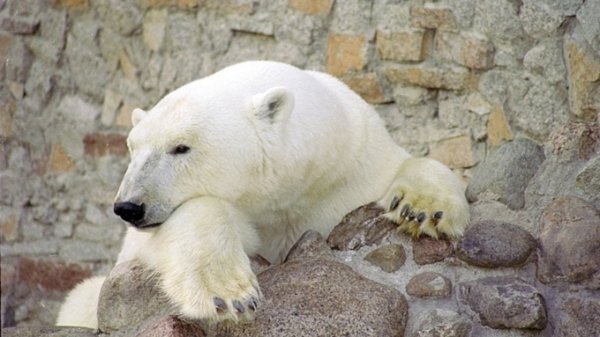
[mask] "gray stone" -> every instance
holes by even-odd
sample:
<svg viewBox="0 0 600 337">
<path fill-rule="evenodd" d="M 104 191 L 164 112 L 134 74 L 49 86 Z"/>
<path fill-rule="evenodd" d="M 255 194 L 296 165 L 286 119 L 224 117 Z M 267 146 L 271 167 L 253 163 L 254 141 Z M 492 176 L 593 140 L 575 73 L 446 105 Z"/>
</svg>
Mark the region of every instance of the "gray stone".
<svg viewBox="0 0 600 337">
<path fill-rule="evenodd" d="M 147 319 L 154 316 L 158 317 L 171 313 L 171 306 L 156 284 L 157 279 L 150 276 L 153 274 L 140 265 L 134 262 L 124 262 L 114 267 L 103 284 L 98 305 L 98 327 L 101 331 L 110 333 L 121 329 L 125 330 L 139 325 Z"/>
<path fill-rule="evenodd" d="M 452 284 L 450 280 L 441 274 L 434 272 L 423 272 L 412 277 L 406 286 L 406 293 L 412 296 L 422 298 L 445 298 L 450 296 L 452 288 Z"/>
<path fill-rule="evenodd" d="M 82 43 L 76 40 L 73 36 L 69 36 L 65 53 L 71 74 L 76 84 L 80 90 L 94 98 L 98 101 L 102 100 L 105 87 L 110 79 L 112 70 L 107 63 L 103 59 L 87 49 Z M 90 71 L 91 68 L 95 71 Z"/>
<path fill-rule="evenodd" d="M 458 258 L 472 265 L 489 268 L 504 267 L 514 267 L 524 264 L 536 247 L 536 241 L 530 233 L 518 226 L 512 224 L 494 221 L 483 221 L 469 227 L 464 235 L 459 242 L 456 254 Z"/>
<path fill-rule="evenodd" d="M 252 325 L 220 326 L 207 335 L 222 336 L 332 336 L 402 336 L 406 325 L 408 311 L 408 307 L 403 295 L 394 289 L 369 280 L 358 274 L 344 264 L 327 259 L 294 260 L 279 266 L 275 266 L 262 273 L 258 277 L 265 298 Z"/>
<path fill-rule="evenodd" d="M 105 26 L 114 27 L 121 35 L 128 36 L 137 33 L 141 30 L 143 16 L 140 10 L 134 2 L 124 1 L 109 1 L 100 3 L 97 10 L 106 22 Z"/>
<path fill-rule="evenodd" d="M 111 261 L 113 258 L 104 245 L 100 243 L 94 242 L 75 240 L 72 240 L 61 243 L 58 250 L 59 257 L 67 261 Z"/>
<path fill-rule="evenodd" d="M 10 256 L 31 255 L 50 255 L 58 253 L 58 242 L 53 239 L 51 240 L 45 239 L 43 240 L 29 241 L 23 242 L 19 242 L 11 244 L 4 244 L 0 246 L 0 254 L 4 257 Z"/>
<path fill-rule="evenodd" d="M 3 61 L 6 73 L 6 78 L 9 80 L 24 83 L 28 78 L 33 61 L 33 56 L 31 52 L 24 43 L 22 40 L 14 38 L 10 43 L 10 46 L 5 61 Z"/>
<path fill-rule="evenodd" d="M 554 83 L 565 82 L 567 70 L 563 56 L 562 44 L 559 38 L 551 39 L 543 40 L 538 44 L 529 50 L 525 55 L 523 60 L 523 64 L 528 71 L 541 76 L 550 83 Z"/>
<path fill-rule="evenodd" d="M 392 273 L 400 269 L 404 264 L 406 260 L 406 254 L 403 246 L 399 244 L 388 244 L 377 248 L 365 256 L 364 260 L 380 268 L 384 271 L 388 273 Z"/>
<path fill-rule="evenodd" d="M 206 336 L 203 329 L 199 325 L 194 322 L 187 322 L 173 315 L 168 315 L 154 321 L 148 322 L 136 335 L 136 337 L 188 337 L 192 336 L 197 337 L 204 337 Z"/>
<path fill-rule="evenodd" d="M 598 13 L 600 13 L 600 1 L 594 0 L 583 1 L 583 3 L 576 14 L 577 18 L 581 24 L 580 26 L 586 39 L 591 47 L 598 53 L 600 53 L 600 20 L 598 20 Z"/>
<path fill-rule="evenodd" d="M 600 195 L 600 156 L 596 156 L 587 163 L 585 165 L 577 175 L 575 179 L 575 183 L 577 187 L 586 193 L 590 195 Z"/>
<path fill-rule="evenodd" d="M 168 13 L 166 9 L 162 9 L 160 10 L 154 10 L 148 11 L 145 15 L 143 23 L 143 38 L 144 42 L 149 49 L 157 53 L 162 47 L 165 34 L 167 21 L 167 17 Z"/>
<path fill-rule="evenodd" d="M 193 15 L 181 13 L 177 13 L 169 16 L 168 21 L 167 37 L 166 41 L 172 51 L 177 51 L 187 49 L 195 48 L 200 44 L 201 30 L 201 26 L 197 23 L 196 19 Z"/>
<path fill-rule="evenodd" d="M 2 329 L 2 336 L 7 337 L 94 337 L 99 335 L 92 329 L 80 328 L 47 327 L 31 326 L 24 325 L 22 326 Z"/>
<path fill-rule="evenodd" d="M 503 145 L 497 150 L 487 157 L 485 161 L 477 167 L 466 191 L 467 198 L 472 202 L 478 200 L 484 192 L 491 194 L 493 198 L 498 200 L 507 205 L 512 209 L 519 209 L 523 207 L 525 202 L 524 193 L 529 181 L 534 175 L 545 158 L 542 148 L 532 141 L 524 138 L 518 138 L 513 141 Z"/>
<path fill-rule="evenodd" d="M 564 15 L 559 11 L 549 6 L 542 1 L 530 0 L 524 0 L 520 8 L 519 16 L 520 16 L 523 27 L 526 33 L 535 38 L 541 38 L 553 35 L 557 35 L 557 29 L 564 19 Z"/>
<path fill-rule="evenodd" d="M 426 314 L 426 315 L 421 321 L 418 328 L 411 336 L 414 337 L 469 337 L 472 329 L 472 324 L 466 319 L 462 317 L 455 311 L 439 309 L 434 309 Z"/>
<path fill-rule="evenodd" d="M 522 25 L 518 15 L 519 9 L 518 4 L 508 0 L 484 0 L 482 1 L 476 1 L 474 5 L 475 11 L 473 26 L 476 30 L 484 33 L 492 37 L 507 41 L 511 40 L 522 35 L 523 31 Z"/>
<path fill-rule="evenodd" d="M 507 277 L 489 277 L 475 281 L 460 283 L 458 287 L 458 296 L 459 303 L 465 312 L 484 325 L 497 329 L 534 329 L 539 330 L 544 329 L 547 323 L 547 313 L 544 299 L 538 290 L 529 284 L 517 278 Z"/>
<path fill-rule="evenodd" d="M 371 10 L 372 3 L 359 0 L 348 0 L 346 1 L 340 1 L 333 6 L 331 29 L 338 32 L 344 32 L 347 34 L 359 34 L 367 32 L 370 30 Z"/>
<path fill-rule="evenodd" d="M 313 230 L 308 230 L 302 235 L 290 250 L 284 260 L 286 262 L 302 259 L 313 258 L 333 258 L 333 253 L 320 233 Z"/>
<path fill-rule="evenodd" d="M 443 239 L 437 240 L 424 235 L 423 237 L 413 241 L 412 250 L 413 248 L 413 258 L 416 263 L 420 265 L 430 264 L 442 261 L 453 254 L 453 247 L 451 242 Z"/>
<path fill-rule="evenodd" d="M 547 283 L 563 282 L 578 283 L 594 278 L 600 271 L 600 221 L 600 213 L 586 202 L 576 197 L 562 197 L 547 206 L 541 218 L 540 248 L 537 274 L 540 281 Z"/>
<path fill-rule="evenodd" d="M 558 317 L 556 331 L 557 335 L 568 337 L 595 337 L 600 336 L 600 297 L 597 291 L 589 293 L 584 293 L 576 295 L 569 295 L 565 298 L 558 301 L 557 310 Z"/>
<path fill-rule="evenodd" d="M 372 245 L 381 242 L 393 229 L 398 228 L 396 224 L 389 220 L 380 216 L 385 211 L 374 203 L 360 207 L 347 214 L 342 220 L 332 231 L 326 241 L 332 249 L 343 250 L 356 250 L 365 245 Z"/>
<path fill-rule="evenodd" d="M 4 17 L 0 23 L 0 28 L 15 34 L 29 35 L 35 33 L 39 26 L 39 20 L 31 18 L 23 17 Z"/>
</svg>

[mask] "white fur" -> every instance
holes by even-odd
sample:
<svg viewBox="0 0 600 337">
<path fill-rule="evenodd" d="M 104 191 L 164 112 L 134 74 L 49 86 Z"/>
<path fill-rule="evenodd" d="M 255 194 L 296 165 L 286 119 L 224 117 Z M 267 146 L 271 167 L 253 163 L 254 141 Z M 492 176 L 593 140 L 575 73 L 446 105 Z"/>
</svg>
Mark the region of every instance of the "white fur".
<svg viewBox="0 0 600 337">
<path fill-rule="evenodd" d="M 345 213 L 360 205 L 377 200 L 386 208 L 398 196 L 416 212 L 431 215 L 442 209 L 444 216 L 436 228 L 430 218 L 421 228 L 412 224 L 405 228 L 414 235 L 426 234 L 436 237 L 441 233 L 454 237 L 460 235 L 468 223 L 468 209 L 461 184 L 448 168 L 433 160 L 411 158 L 408 153 L 393 142 L 380 118 L 370 106 L 338 80 L 326 74 L 300 70 L 288 65 L 272 62 L 246 62 L 229 67 L 213 75 L 186 85 L 169 94 L 147 113 L 138 109 L 132 115 L 134 126 L 128 138 L 131 160 L 115 200 L 146 205 L 146 217 L 138 225 L 162 224 L 155 231 L 142 232 L 132 228 L 127 233 L 118 262 L 138 258 L 161 275 L 163 289 L 184 314 L 192 318 L 237 319 L 235 314 L 218 315 L 214 306 L 214 297 L 225 299 L 230 309 L 234 299 L 243 302 L 259 295 L 246 253 L 255 252 L 274 262 L 280 262 L 296 239 L 307 229 L 314 229 L 326 235 Z M 403 224 L 398 209 L 387 211 L 387 216 Z M 177 154 L 173 151 L 179 144 L 191 148 L 187 153 Z M 70 307 L 75 315 L 78 307 Z"/>
</svg>

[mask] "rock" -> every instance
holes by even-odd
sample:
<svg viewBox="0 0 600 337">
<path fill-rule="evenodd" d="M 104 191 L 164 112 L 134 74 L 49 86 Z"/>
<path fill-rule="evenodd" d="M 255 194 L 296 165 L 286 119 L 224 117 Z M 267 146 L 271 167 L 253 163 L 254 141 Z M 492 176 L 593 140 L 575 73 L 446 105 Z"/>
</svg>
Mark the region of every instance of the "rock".
<svg viewBox="0 0 600 337">
<path fill-rule="evenodd" d="M 484 325 L 497 329 L 508 329 L 512 328 L 523 329 L 534 329 L 539 330 L 544 329 L 547 323 L 547 313 L 544 299 L 537 289 L 529 284 L 517 278 L 507 277 L 488 277 L 476 281 L 466 282 L 459 284 L 457 297 L 462 308 L 465 312 Z"/>
<path fill-rule="evenodd" d="M 448 310 L 439 309 L 435 309 L 426 314 L 426 315 L 421 321 L 418 328 L 412 335 L 412 337 L 469 337 L 473 325 L 466 319 L 462 317 L 456 312 Z"/>
<path fill-rule="evenodd" d="M 406 256 L 405 251 L 403 246 L 399 244 L 389 244 L 377 248 L 365 256 L 364 260 L 369 262 L 374 265 L 377 266 L 387 273 L 392 273 L 398 270 L 404 264 L 406 260 Z"/>
<path fill-rule="evenodd" d="M 588 121 L 595 119 L 597 113 L 600 112 L 598 93 L 600 90 L 600 57 L 597 52 L 593 50 L 584 42 L 578 41 L 577 36 L 566 38 L 564 43 L 565 55 L 568 72 L 568 78 L 569 100 L 571 113 Z"/>
<path fill-rule="evenodd" d="M 96 332 L 93 329 L 79 328 L 45 327 L 27 326 L 21 326 L 23 327 L 3 328 L 1 334 L 4 337 L 93 337 L 98 336 Z"/>
<path fill-rule="evenodd" d="M 438 240 L 425 236 L 413 241 L 413 258 L 417 264 L 422 265 L 439 262 L 452 255 L 453 251 L 452 243 L 450 241 L 442 239 Z"/>
<path fill-rule="evenodd" d="M 440 274 L 435 272 L 423 272 L 412 277 L 406 287 L 406 293 L 414 297 L 425 298 L 444 298 L 450 295 L 452 287 L 451 281 L 447 278 Z"/>
<path fill-rule="evenodd" d="M 103 284 L 98 305 L 98 328 L 104 332 L 111 332 L 136 326 L 148 318 L 155 315 L 165 314 L 171 307 L 168 301 L 161 292 L 151 275 L 149 271 L 137 263 L 128 261 L 115 266 Z"/>
<path fill-rule="evenodd" d="M 335 76 L 341 76 L 353 71 L 359 71 L 363 69 L 366 64 L 365 51 L 366 53 L 366 41 L 365 36 L 359 35 L 354 36 L 350 35 L 331 34 L 328 39 L 327 50 L 327 62 L 326 66 L 327 72 Z"/>
<path fill-rule="evenodd" d="M 190 336 L 199 337 L 204 337 L 206 336 L 203 329 L 199 325 L 192 322 L 187 322 L 182 320 L 176 316 L 168 315 L 154 321 L 149 322 L 146 326 L 145 325 L 135 337 L 186 337 Z"/>
<path fill-rule="evenodd" d="M 333 253 L 320 233 L 313 230 L 308 230 L 302 235 L 290 250 L 284 261 L 287 262 L 301 259 L 318 258 L 333 258 Z"/>
<path fill-rule="evenodd" d="M 598 154 L 600 150 L 600 126 L 592 123 L 588 124 L 580 123 L 571 123 L 557 130 L 550 135 L 549 142 L 552 155 L 556 156 L 559 163 L 566 163 L 579 160 L 587 160 Z"/>
<path fill-rule="evenodd" d="M 231 326 L 218 325 L 207 335 L 222 336 L 333 336 L 402 336 L 407 322 L 408 307 L 404 296 L 396 290 L 367 279 L 360 275 L 344 264 L 327 259 L 306 259 L 292 261 L 269 269 L 258 276 L 265 299 L 257 312 L 255 320 L 252 324 Z"/>
<path fill-rule="evenodd" d="M 485 161 L 476 168 L 474 174 L 466 191 L 467 198 L 472 202 L 477 201 L 484 192 L 491 193 L 493 197 L 513 209 L 519 209 L 523 207 L 525 202 L 524 193 L 529 181 L 534 175 L 545 158 L 542 148 L 532 141 L 524 138 L 519 138 L 503 145 L 485 159 Z"/>
<path fill-rule="evenodd" d="M 428 88 L 452 90 L 460 90 L 468 87 L 469 73 L 466 68 L 451 66 L 440 67 L 426 63 L 417 65 L 403 65 L 389 66 L 383 69 L 383 73 L 387 80 L 393 84 L 398 84 L 411 85 Z"/>
<path fill-rule="evenodd" d="M 579 296 L 571 296 L 563 300 L 559 301 L 557 310 L 558 318 L 557 327 L 555 331 L 557 335 L 568 337 L 595 337 L 600 336 L 600 298 L 597 291 L 589 294 L 582 294 Z"/>
<path fill-rule="evenodd" d="M 547 206 L 542 215 L 541 220 L 540 246 L 537 276 L 540 281 L 547 283 L 566 281 L 570 283 L 579 283 L 590 279 L 595 274 L 600 272 L 600 213 L 585 201 L 575 197 L 568 196 L 559 198 Z"/>
<path fill-rule="evenodd" d="M 585 192 L 590 195 L 600 195 L 600 174 L 597 173 L 600 172 L 600 156 L 597 156 L 589 161 L 581 170 L 577 175 L 575 181 L 577 187 Z"/>
<path fill-rule="evenodd" d="M 270 262 L 260 255 L 257 254 L 255 255 L 250 256 L 250 262 L 252 271 L 257 275 L 258 274 L 267 269 L 271 266 Z"/>
<path fill-rule="evenodd" d="M 489 268 L 504 267 L 514 267 L 523 264 L 532 253 L 536 247 L 536 241 L 530 233 L 518 226 L 508 223 L 494 221 L 490 220 L 477 223 L 468 228 L 465 234 L 458 244 L 456 255 L 460 259 L 472 265 Z"/>
<path fill-rule="evenodd" d="M 437 143 L 431 150 L 430 157 L 439 161 L 451 168 L 465 168 L 473 166 L 475 163 L 472 149 L 473 145 L 469 135 L 461 135 L 463 136 L 454 137 L 449 139 L 445 139 Z"/>
<path fill-rule="evenodd" d="M 345 216 L 339 224 L 335 227 L 327 238 L 327 243 L 332 249 L 343 250 L 356 250 L 365 245 L 372 245 L 381 242 L 393 229 L 398 228 L 396 224 L 389 220 L 380 216 L 385 211 L 374 203 L 370 203 L 354 210 Z"/>
</svg>

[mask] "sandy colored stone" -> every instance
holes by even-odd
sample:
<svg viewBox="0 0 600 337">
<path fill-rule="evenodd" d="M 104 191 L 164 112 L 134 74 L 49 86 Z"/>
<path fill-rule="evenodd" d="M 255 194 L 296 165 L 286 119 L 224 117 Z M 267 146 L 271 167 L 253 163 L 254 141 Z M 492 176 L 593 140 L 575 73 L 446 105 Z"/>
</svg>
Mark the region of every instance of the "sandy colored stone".
<svg viewBox="0 0 600 337">
<path fill-rule="evenodd" d="M 465 135 L 440 141 L 437 145 L 433 147 L 429 156 L 445 164 L 451 168 L 464 168 L 473 166 L 475 163 L 473 156 L 471 136 Z"/>
<path fill-rule="evenodd" d="M 88 0 L 51 0 L 51 3 L 56 6 L 63 7 L 69 9 L 87 9 L 89 5 Z"/>
<path fill-rule="evenodd" d="M 132 127 L 132 113 L 134 109 L 138 107 L 138 105 L 130 102 L 125 101 L 127 102 L 124 102 L 120 109 L 115 121 L 115 125 L 129 129 Z"/>
<path fill-rule="evenodd" d="M 384 271 L 388 273 L 392 273 L 400 269 L 404 264 L 406 260 L 406 254 L 403 246 L 399 244 L 388 244 L 377 248 L 365 256 L 364 260 L 380 268 Z"/>
<path fill-rule="evenodd" d="M 49 161 L 49 170 L 52 172 L 66 172 L 73 171 L 76 167 L 75 162 L 72 157 L 68 155 L 63 147 L 59 144 L 53 144 L 51 150 Z"/>
<path fill-rule="evenodd" d="M 13 117 L 16 106 L 15 100 L 9 96 L 8 92 L 4 91 L 0 91 L 0 136 L 7 137 L 11 137 L 13 134 Z M 2 56 L 1 43 L 2 45 L 2 38 L 0 35 L 0 56 Z"/>
<path fill-rule="evenodd" d="M 11 211 L 7 214 L 2 212 L 2 218 L 0 218 L 0 236 L 2 239 L 10 242 L 16 240 L 18 237 L 18 221 L 17 212 Z"/>
<path fill-rule="evenodd" d="M 450 296 L 452 288 L 452 284 L 450 280 L 441 274 L 434 272 L 423 272 L 412 277 L 406 286 L 406 293 L 412 296 L 422 298 L 445 298 Z"/>
<path fill-rule="evenodd" d="M 102 110 L 101 117 L 100 119 L 102 124 L 107 125 L 112 125 L 114 119 L 117 111 L 122 102 L 122 96 L 118 93 L 110 89 L 106 89 L 105 92 Z"/>
<path fill-rule="evenodd" d="M 490 145 L 494 146 L 498 146 L 505 142 L 513 139 L 511 128 L 505 115 L 503 107 L 500 105 L 494 105 L 494 106 L 488 120 L 487 127 L 487 132 L 488 138 Z"/>
<path fill-rule="evenodd" d="M 124 74 L 126 78 L 133 82 L 137 82 L 137 72 L 138 72 L 135 66 L 131 60 L 125 49 L 122 49 L 119 54 L 119 63 L 120 67 Z"/>
<path fill-rule="evenodd" d="M 465 68 L 451 67 L 444 67 L 444 68 L 426 64 L 420 65 L 406 65 L 390 66 L 384 69 L 384 74 L 389 81 L 394 84 L 398 84 L 413 85 L 428 88 L 432 88 L 454 90 L 459 90 L 469 87 L 470 83 L 470 78 L 469 73 Z"/>
<path fill-rule="evenodd" d="M 366 73 L 352 76 L 348 78 L 344 78 L 344 82 L 353 90 L 359 94 L 363 99 L 372 104 L 378 104 L 382 103 L 386 101 L 384 93 L 375 73 Z"/>
<path fill-rule="evenodd" d="M 600 57 L 592 51 L 573 39 L 567 38 L 564 43 L 566 63 L 567 63 L 569 88 L 569 100 L 571 111 L 574 115 L 590 120 L 594 119 L 600 108 Z"/>
<path fill-rule="evenodd" d="M 413 241 L 412 247 L 413 251 L 413 258 L 416 263 L 420 265 L 430 264 L 442 261 L 453 254 L 453 247 L 450 241 L 442 239 L 437 240 L 427 236 L 422 237 Z"/>
<path fill-rule="evenodd" d="M 493 66 L 494 50 L 493 44 L 483 36 L 470 33 L 439 32 L 436 36 L 435 43 L 435 55 L 442 58 L 473 69 L 488 69 Z"/>
<path fill-rule="evenodd" d="M 145 15 L 143 23 L 143 40 L 147 47 L 151 50 L 155 52 L 159 51 L 163 43 L 167 21 L 168 11 L 163 9 L 164 10 L 154 10 L 148 11 Z"/>
<path fill-rule="evenodd" d="M 335 76 L 341 76 L 356 71 L 362 70 L 366 64 L 365 54 L 366 50 L 366 38 L 361 35 L 352 35 L 330 34 L 328 38 L 327 55 L 326 71 Z"/>
<path fill-rule="evenodd" d="M 84 150 L 87 155 L 97 156 L 112 155 L 118 155 L 122 156 L 127 154 L 128 150 L 126 144 L 126 136 L 118 133 L 94 133 L 90 134 L 87 134 L 84 139 Z"/>
<path fill-rule="evenodd" d="M 456 19 L 451 9 L 440 7 L 412 7 L 410 10 L 410 21 L 413 26 L 422 28 L 446 30 L 453 30 L 457 28 Z"/>
<path fill-rule="evenodd" d="M 331 11 L 334 1 L 335 0 L 288 0 L 288 6 L 298 11 L 302 12 L 306 14 L 315 15 L 328 15 Z"/>
<path fill-rule="evenodd" d="M 389 32 L 379 30 L 376 35 L 376 49 L 379 56 L 382 60 L 388 60 L 404 62 L 405 61 L 422 61 L 424 58 L 424 50 L 423 43 L 425 32 L 424 30 L 417 30 L 397 31 Z"/>
</svg>

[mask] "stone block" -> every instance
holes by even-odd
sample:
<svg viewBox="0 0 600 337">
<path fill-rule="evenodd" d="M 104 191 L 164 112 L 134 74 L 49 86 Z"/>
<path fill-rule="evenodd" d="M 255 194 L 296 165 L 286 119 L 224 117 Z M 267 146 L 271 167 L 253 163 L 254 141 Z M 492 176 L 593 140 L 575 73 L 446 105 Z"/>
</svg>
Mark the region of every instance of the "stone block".
<svg viewBox="0 0 600 337">
<path fill-rule="evenodd" d="M 465 68 L 457 67 L 439 67 L 427 64 L 419 65 L 407 65 L 389 66 L 384 68 L 383 72 L 388 81 L 394 84 L 399 84 L 410 85 L 428 88 L 455 90 L 460 90 L 469 87 L 469 72 Z"/>
<path fill-rule="evenodd" d="M 589 195 L 600 195 L 600 174 L 598 174 L 600 171 L 600 154 L 590 160 L 578 173 L 575 180 L 575 183 L 578 188 L 585 192 Z"/>
<path fill-rule="evenodd" d="M 343 250 L 356 250 L 364 246 L 376 244 L 380 242 L 398 226 L 392 221 L 379 216 L 385 211 L 374 203 L 371 203 L 366 205 L 359 207 L 346 215 L 336 227 L 332 231 L 327 239 L 327 243 L 332 249 Z"/>
<path fill-rule="evenodd" d="M 55 6 L 64 8 L 69 9 L 76 9 L 80 10 L 83 9 L 87 9 L 89 5 L 88 0 L 51 0 L 50 2 Z"/>
<path fill-rule="evenodd" d="M 327 55 L 326 71 L 335 76 L 341 76 L 353 72 L 361 71 L 366 66 L 366 59 L 365 55 L 366 51 L 366 36 L 354 35 L 330 34 L 328 38 Z"/>
<path fill-rule="evenodd" d="M 518 226 L 512 224 L 490 220 L 477 223 L 468 228 L 458 244 L 456 255 L 458 258 L 472 265 L 489 268 L 506 267 L 516 267 L 524 264 L 536 247 L 535 239 L 525 230 Z"/>
<path fill-rule="evenodd" d="M 14 99 L 10 97 L 8 93 L 4 90 L 0 90 L 0 137 L 4 137 L 8 138 L 13 135 L 13 118 L 16 107 L 16 103 Z"/>
<path fill-rule="evenodd" d="M 40 287 L 46 290 L 67 291 L 71 289 L 76 285 L 85 279 L 91 276 L 91 266 L 71 263 L 66 263 L 59 261 L 47 259 L 40 259 L 20 258 L 17 266 L 18 270 L 19 280 L 32 288 Z"/>
<path fill-rule="evenodd" d="M 106 89 L 105 92 L 102 111 L 100 120 L 102 124 L 108 126 L 112 125 L 116 114 L 118 109 L 122 102 L 122 96 L 118 93 L 110 89 Z"/>
<path fill-rule="evenodd" d="M 14 34 L 27 35 L 34 34 L 39 27 L 39 20 L 31 18 L 21 17 L 4 17 L 0 23 L 0 28 Z"/>
<path fill-rule="evenodd" d="M 442 239 L 439 240 L 431 238 L 427 236 L 424 236 L 416 240 L 413 240 L 412 248 L 414 261 L 419 265 L 431 264 L 442 261 L 453 254 L 453 246 L 450 241 Z"/>
<path fill-rule="evenodd" d="M 9 242 L 14 241 L 18 238 L 18 223 L 19 213 L 15 210 L 11 209 L 7 207 L 0 207 L 0 236 L 4 242 L 5 241 Z"/>
<path fill-rule="evenodd" d="M 93 156 L 115 155 L 119 156 L 123 156 L 128 153 L 128 149 L 126 145 L 126 136 L 118 133 L 92 133 L 86 135 L 83 141 L 85 154 Z"/>
<path fill-rule="evenodd" d="M 545 159 L 544 153 L 541 147 L 531 140 L 523 138 L 517 138 L 511 142 L 503 145 L 494 152 L 489 155 L 476 169 L 466 191 L 467 198 L 472 202 L 478 200 L 481 196 L 485 195 L 490 198 L 494 198 L 505 204 L 512 209 L 520 209 L 524 207 L 525 203 L 525 198 L 524 193 L 529 182 Z"/>
<path fill-rule="evenodd" d="M 594 50 L 598 53 L 600 53 L 600 24 L 598 24 L 598 13 L 600 13 L 600 2 L 596 1 L 589 1 L 573 0 L 573 4 L 572 8 L 576 10 L 576 17 L 581 24 L 579 26 L 585 39 Z"/>
<path fill-rule="evenodd" d="M 541 225 L 539 259 L 537 273 L 538 279 L 544 283 L 555 283 L 560 282 L 579 283 L 593 279 L 600 273 L 600 233 L 600 214 L 593 206 L 581 199 L 569 196 L 559 198 L 547 206 L 540 219 Z"/>
<path fill-rule="evenodd" d="M 563 52 L 563 48 L 561 39 L 558 38 L 554 39 L 546 39 L 541 41 L 527 52 L 524 56 L 523 60 L 523 64 L 528 71 L 541 76 L 550 83 L 564 83 L 567 77 L 567 72 Z"/>
<path fill-rule="evenodd" d="M 360 95 L 363 99 L 372 104 L 378 104 L 386 102 L 386 97 L 375 73 L 366 73 L 364 74 L 352 75 L 348 77 L 344 77 L 343 80 L 350 88 Z"/>
<path fill-rule="evenodd" d="M 539 39 L 554 35 L 556 35 L 558 28 L 564 20 L 564 16 L 562 12 L 548 5 L 546 2 L 534 0 L 524 0 L 520 6 L 519 15 L 525 32 L 530 36 L 534 38 Z"/>
<path fill-rule="evenodd" d="M 133 110 L 139 106 L 138 104 L 134 104 L 129 102 L 124 102 L 119 111 L 116 119 L 115 123 L 117 126 L 129 129 L 132 127 L 132 114 Z"/>
<path fill-rule="evenodd" d="M 452 283 L 447 277 L 435 272 L 424 272 L 416 275 L 411 278 L 406 286 L 406 293 L 409 295 L 420 298 L 445 298 L 450 296 L 452 288 Z"/>
<path fill-rule="evenodd" d="M 455 15 L 450 8 L 440 7 L 435 7 L 431 6 L 431 3 L 427 3 L 425 7 L 411 7 L 410 12 L 410 21 L 412 25 L 416 27 L 428 29 L 451 30 L 457 30 L 457 23 Z"/>
<path fill-rule="evenodd" d="M 496 147 L 502 144 L 506 141 L 509 141 L 513 139 L 513 135 L 509 124 L 505 115 L 503 107 L 500 105 L 494 105 L 492 112 L 489 117 L 487 125 L 487 134 L 489 143 L 492 147 Z"/>
<path fill-rule="evenodd" d="M 422 61 L 424 58 L 424 43 L 425 30 L 419 30 L 395 31 L 391 32 L 378 30 L 376 36 L 376 47 L 379 57 L 383 60 L 388 60 L 404 62 L 409 61 Z"/>
<path fill-rule="evenodd" d="M 70 172 L 75 170 L 76 166 L 75 162 L 72 157 L 68 155 L 64 148 L 59 144 L 52 144 L 51 150 L 48 162 L 48 171 L 58 173 Z"/>
<path fill-rule="evenodd" d="M 567 38 L 564 43 L 565 55 L 568 72 L 569 94 L 569 101 L 571 113 L 587 120 L 593 120 L 600 111 L 600 56 L 585 45 L 572 38 Z"/>
<path fill-rule="evenodd" d="M 495 49 L 492 43 L 483 36 L 471 33 L 437 32 L 434 52 L 437 57 L 454 62 L 472 69 L 490 69 L 494 64 L 494 53 Z"/>
<path fill-rule="evenodd" d="M 437 160 L 445 164 L 451 168 L 465 168 L 473 166 L 475 163 L 473 156 L 473 151 L 472 149 L 473 145 L 470 136 L 466 135 L 443 140 L 439 142 L 432 148 L 429 157 Z"/>
<path fill-rule="evenodd" d="M 126 50 L 122 48 L 119 54 L 119 65 L 121 70 L 127 79 L 132 82 L 137 82 L 138 71 L 136 67 L 132 61 Z"/>
<path fill-rule="evenodd" d="M 144 42 L 149 49 L 155 52 L 157 52 L 161 49 L 163 42 L 165 34 L 165 30 L 167 22 L 167 16 L 168 12 L 163 9 L 161 10 L 151 10 L 146 13 L 143 22 L 143 38 Z"/>
<path fill-rule="evenodd" d="M 89 95 L 99 101 L 103 99 L 104 90 L 111 78 L 112 70 L 105 60 L 91 52 L 85 45 L 78 41 L 71 35 L 67 38 L 67 45 L 65 53 L 67 63 L 69 67 L 71 75 L 77 87 L 84 93 Z"/>
<path fill-rule="evenodd" d="M 388 244 L 377 248 L 365 256 L 364 260 L 380 268 L 384 271 L 388 273 L 392 273 L 400 269 L 404 264 L 406 260 L 406 254 L 403 246 L 399 244 Z"/>
<path fill-rule="evenodd" d="M 489 277 L 459 284 L 457 298 L 464 311 L 482 324 L 495 329 L 528 329 L 543 330 L 546 326 L 548 319 L 545 301 L 538 289 L 520 279 L 511 277 Z"/>
<path fill-rule="evenodd" d="M 318 15 L 327 16 L 331 11 L 334 1 L 335 0 L 288 0 L 288 7 L 292 8 L 300 12 L 311 15 Z"/>
</svg>

